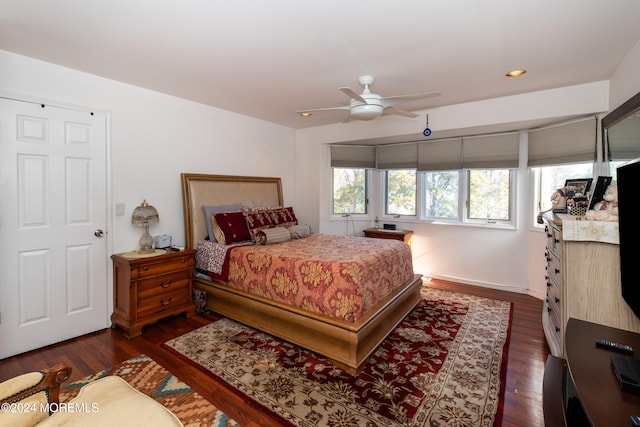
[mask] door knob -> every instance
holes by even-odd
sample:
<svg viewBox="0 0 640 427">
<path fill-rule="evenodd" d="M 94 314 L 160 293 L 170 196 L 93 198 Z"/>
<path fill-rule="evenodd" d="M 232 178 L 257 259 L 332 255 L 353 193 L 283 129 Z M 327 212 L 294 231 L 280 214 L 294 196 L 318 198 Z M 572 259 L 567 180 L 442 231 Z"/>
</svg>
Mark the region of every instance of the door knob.
<svg viewBox="0 0 640 427">
<path fill-rule="evenodd" d="M 94 234 L 97 237 L 103 237 L 104 235 L 104 234 L 103 230 L 99 229 L 95 231 Z"/>
</svg>

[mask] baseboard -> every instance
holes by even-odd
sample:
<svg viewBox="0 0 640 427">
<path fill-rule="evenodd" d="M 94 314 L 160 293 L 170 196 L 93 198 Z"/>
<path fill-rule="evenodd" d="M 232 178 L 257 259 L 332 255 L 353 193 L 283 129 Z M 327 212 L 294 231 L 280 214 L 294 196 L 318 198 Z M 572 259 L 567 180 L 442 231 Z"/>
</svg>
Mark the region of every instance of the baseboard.
<svg viewBox="0 0 640 427">
<path fill-rule="evenodd" d="M 545 299 L 547 294 L 542 294 L 538 295 L 539 293 L 530 290 L 508 285 L 484 282 L 476 281 L 463 278 L 436 274 L 429 274 L 427 275 L 423 275 L 423 280 L 427 280 L 431 278 L 464 284 L 482 287 L 490 289 L 528 295 L 541 300 Z"/>
</svg>

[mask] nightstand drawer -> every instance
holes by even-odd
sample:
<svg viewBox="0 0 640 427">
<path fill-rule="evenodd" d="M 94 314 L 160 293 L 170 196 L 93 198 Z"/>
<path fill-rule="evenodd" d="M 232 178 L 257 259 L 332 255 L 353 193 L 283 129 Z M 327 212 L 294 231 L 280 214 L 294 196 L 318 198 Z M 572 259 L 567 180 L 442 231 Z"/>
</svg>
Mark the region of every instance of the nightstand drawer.
<svg viewBox="0 0 640 427">
<path fill-rule="evenodd" d="M 149 263 L 132 268 L 132 277 L 146 277 L 155 275 L 193 267 L 194 265 L 194 260 L 192 256 L 183 256 L 164 262 Z"/>
<path fill-rule="evenodd" d="M 163 294 L 175 291 L 180 288 L 189 287 L 190 271 L 180 271 L 180 272 L 158 276 L 148 279 L 143 279 L 138 282 L 138 292 L 139 298 L 146 298 L 158 294 Z"/>
<path fill-rule="evenodd" d="M 139 299 L 137 313 L 139 318 L 141 318 L 186 304 L 190 302 L 190 296 L 187 287 L 172 292 L 168 292 L 146 298 Z"/>
</svg>

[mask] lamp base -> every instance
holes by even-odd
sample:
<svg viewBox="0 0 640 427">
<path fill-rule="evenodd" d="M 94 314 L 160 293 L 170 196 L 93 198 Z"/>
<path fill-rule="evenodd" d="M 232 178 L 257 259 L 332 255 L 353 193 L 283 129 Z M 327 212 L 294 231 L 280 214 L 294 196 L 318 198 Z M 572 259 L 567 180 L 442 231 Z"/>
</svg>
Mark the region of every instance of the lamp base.
<svg viewBox="0 0 640 427">
<path fill-rule="evenodd" d="M 149 225 L 146 221 L 143 225 L 143 233 L 139 240 L 140 250 L 139 248 L 138 253 L 143 254 L 147 254 L 152 253 L 156 250 L 153 247 L 154 240 L 153 239 L 149 232 Z"/>
</svg>

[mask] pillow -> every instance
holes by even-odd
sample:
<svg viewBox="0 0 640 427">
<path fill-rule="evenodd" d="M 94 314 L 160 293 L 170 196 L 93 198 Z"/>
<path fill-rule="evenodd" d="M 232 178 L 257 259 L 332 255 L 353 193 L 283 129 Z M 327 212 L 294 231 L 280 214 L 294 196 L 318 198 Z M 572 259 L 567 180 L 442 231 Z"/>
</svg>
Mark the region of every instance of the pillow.
<svg viewBox="0 0 640 427">
<path fill-rule="evenodd" d="M 273 223 L 278 226 L 282 226 L 286 227 L 296 225 L 298 224 L 298 222 L 292 207 L 285 207 L 281 208 L 274 208 L 270 210 L 270 213 Z"/>
<path fill-rule="evenodd" d="M 216 213 L 241 210 L 243 205 L 238 203 L 239 204 L 235 204 L 216 206 L 202 206 L 204 214 L 206 226 L 207 228 L 209 239 L 214 242 L 216 241 L 213 225 L 213 214 Z"/>
<path fill-rule="evenodd" d="M 291 240 L 291 235 L 289 231 L 284 227 L 275 227 L 271 228 L 267 228 L 260 230 L 256 232 L 256 243 L 264 245 L 271 244 L 280 243 Z"/>
<path fill-rule="evenodd" d="M 311 228 L 309 225 L 303 224 L 305 225 L 295 225 L 287 227 L 287 229 L 289 232 L 292 239 L 297 239 L 307 237 L 311 234 Z"/>
<path fill-rule="evenodd" d="M 251 235 L 248 228 L 242 211 L 232 211 L 230 212 L 214 213 L 213 216 L 214 220 L 213 225 L 215 237 L 219 243 L 228 245 L 237 242 L 251 240 Z"/>
<path fill-rule="evenodd" d="M 265 209 L 261 210 L 251 210 L 243 209 L 244 214 L 247 225 L 253 241 L 256 241 L 256 233 L 261 230 L 274 227 L 275 225 L 272 221 L 271 217 L 269 214 L 269 210 Z"/>
</svg>

